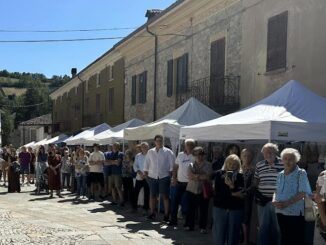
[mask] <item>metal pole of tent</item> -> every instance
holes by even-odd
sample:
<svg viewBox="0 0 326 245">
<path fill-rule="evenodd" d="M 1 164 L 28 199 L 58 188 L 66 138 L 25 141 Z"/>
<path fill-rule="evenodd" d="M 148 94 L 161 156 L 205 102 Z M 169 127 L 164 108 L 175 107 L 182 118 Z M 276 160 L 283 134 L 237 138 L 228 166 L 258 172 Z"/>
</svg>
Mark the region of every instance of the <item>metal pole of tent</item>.
<svg viewBox="0 0 326 245">
<path fill-rule="evenodd" d="M 161 195 L 159 191 L 158 200 L 158 217 L 161 211 Z M 163 133 L 163 148 L 165 144 L 165 137 Z"/>
</svg>

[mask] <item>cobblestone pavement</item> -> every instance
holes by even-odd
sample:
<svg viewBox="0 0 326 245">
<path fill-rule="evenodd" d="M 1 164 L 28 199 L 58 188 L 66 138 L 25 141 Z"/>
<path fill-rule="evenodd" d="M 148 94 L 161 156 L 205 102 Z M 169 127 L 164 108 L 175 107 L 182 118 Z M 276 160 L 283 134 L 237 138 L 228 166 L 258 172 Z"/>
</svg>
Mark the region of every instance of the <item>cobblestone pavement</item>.
<svg viewBox="0 0 326 245">
<path fill-rule="evenodd" d="M 121 208 L 110 205 L 109 201 L 99 202 L 88 202 L 86 201 L 74 202 L 74 197 L 68 193 L 63 193 L 65 198 L 57 198 L 49 199 L 47 195 L 35 195 L 31 192 L 34 187 L 22 187 L 22 193 L 8 193 L 6 188 L 0 186 L 0 245 L 5 244 L 80 244 L 84 245 L 93 244 L 131 244 L 135 245 L 142 244 L 149 244 L 153 245 L 160 244 L 212 244 L 211 234 L 202 235 L 199 231 L 189 232 L 184 231 L 180 228 L 177 229 L 168 227 L 160 222 L 148 222 L 142 214 L 132 214 L 128 212 L 128 208 Z"/>
</svg>

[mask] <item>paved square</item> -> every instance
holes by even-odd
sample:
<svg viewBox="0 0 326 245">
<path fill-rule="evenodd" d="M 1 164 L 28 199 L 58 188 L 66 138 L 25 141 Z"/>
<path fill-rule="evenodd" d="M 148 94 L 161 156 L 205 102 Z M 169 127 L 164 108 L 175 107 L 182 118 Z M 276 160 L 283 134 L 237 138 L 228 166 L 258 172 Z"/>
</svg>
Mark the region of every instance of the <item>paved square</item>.
<svg viewBox="0 0 326 245">
<path fill-rule="evenodd" d="M 140 244 L 149 244 L 153 245 L 160 244 L 212 244 L 211 234 L 202 235 L 199 231 L 189 232 L 183 231 L 180 226 L 178 230 L 166 226 L 159 222 L 152 222 L 146 221 L 144 216 L 139 211 L 139 214 L 132 214 L 128 212 L 129 208 L 112 207 L 108 201 L 100 202 L 90 202 L 84 201 L 78 202 L 74 202 L 74 196 L 67 192 L 63 193 L 65 198 L 61 199 L 59 198 L 49 199 L 47 195 L 34 195 L 32 191 L 35 187 L 22 187 L 22 193 L 8 193 L 6 188 L 0 186 L 0 244 L 88 244 L 131 244 L 135 245 Z"/>
</svg>

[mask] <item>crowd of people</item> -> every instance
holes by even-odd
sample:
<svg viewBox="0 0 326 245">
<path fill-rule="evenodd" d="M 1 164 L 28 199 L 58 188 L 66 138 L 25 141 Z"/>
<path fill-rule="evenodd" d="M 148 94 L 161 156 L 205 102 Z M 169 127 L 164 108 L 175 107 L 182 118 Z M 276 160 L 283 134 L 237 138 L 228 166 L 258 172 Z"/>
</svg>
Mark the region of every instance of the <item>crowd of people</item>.
<svg viewBox="0 0 326 245">
<path fill-rule="evenodd" d="M 192 139 L 185 140 L 183 150 L 176 155 L 172 150 L 163 145 L 163 136 L 157 135 L 154 139 L 154 147 L 150 148 L 149 142 L 142 142 L 134 148 L 122 152 L 120 144 L 116 142 L 106 151 L 101 151 L 101 146 L 94 144 L 92 153 L 81 147 L 70 148 L 66 146 L 59 148 L 54 144 L 46 151 L 43 145 L 36 152 L 31 148 L 21 147 L 19 153 L 11 146 L 7 146 L 2 149 L 1 166 L 1 177 L 8 186 L 8 192 L 20 192 L 22 185 L 36 184 L 36 193 L 44 190 L 49 194 L 49 198 L 53 198 L 54 191 L 59 198 L 64 198 L 61 192 L 65 189 L 76 194 L 75 201 L 84 200 L 110 200 L 111 204 L 130 209 L 131 213 L 137 213 L 140 203 L 147 220 L 157 220 L 160 213 L 164 213 L 162 221 L 171 226 L 178 226 L 181 217 L 185 217 L 183 225 L 186 231 L 195 231 L 197 224 L 200 233 L 207 234 L 210 229 L 215 245 L 226 245 L 249 244 L 253 241 L 251 237 L 255 234 L 255 241 L 258 245 L 291 244 L 313 244 L 313 234 L 306 231 L 309 223 L 317 223 L 320 234 L 325 237 L 326 231 L 326 171 L 320 170 L 318 179 L 312 180 L 303 166 L 300 152 L 293 148 L 286 148 L 279 154 L 278 144 L 266 143 L 261 150 L 263 160 L 255 164 L 254 151 L 248 148 L 241 149 L 237 144 L 228 145 L 224 152 L 221 146 L 214 146 L 210 155 Z M 318 205 L 319 217 L 308 218 L 307 200 L 314 200 Z M 47 178 L 47 185 L 39 185 L 45 174 Z M 143 194 L 140 201 L 140 192 L 143 188 Z"/>
</svg>

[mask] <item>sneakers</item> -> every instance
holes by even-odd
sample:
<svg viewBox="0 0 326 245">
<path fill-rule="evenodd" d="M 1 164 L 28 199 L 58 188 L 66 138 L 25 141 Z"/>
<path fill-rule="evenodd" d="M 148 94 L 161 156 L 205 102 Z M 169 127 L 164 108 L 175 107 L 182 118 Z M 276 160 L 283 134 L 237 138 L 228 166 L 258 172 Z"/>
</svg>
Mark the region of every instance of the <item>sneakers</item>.
<svg viewBox="0 0 326 245">
<path fill-rule="evenodd" d="M 203 234 L 207 234 L 208 233 L 206 229 L 200 229 L 200 233 Z"/>
<path fill-rule="evenodd" d="M 194 231 L 194 228 L 192 228 L 188 226 L 187 226 L 183 229 L 186 231 Z"/>
<path fill-rule="evenodd" d="M 168 224 L 168 226 L 177 226 L 177 222 L 174 221 L 170 221 Z"/>
<path fill-rule="evenodd" d="M 169 223 L 167 222 L 169 222 L 169 216 L 168 215 L 164 215 L 163 222 Z"/>
<path fill-rule="evenodd" d="M 149 215 L 145 218 L 148 220 L 155 220 L 156 216 L 155 213 L 153 213 Z"/>
</svg>

